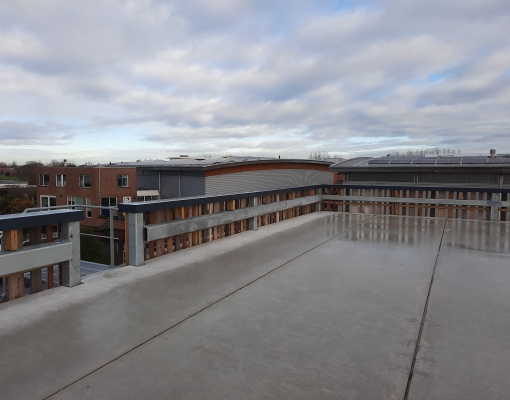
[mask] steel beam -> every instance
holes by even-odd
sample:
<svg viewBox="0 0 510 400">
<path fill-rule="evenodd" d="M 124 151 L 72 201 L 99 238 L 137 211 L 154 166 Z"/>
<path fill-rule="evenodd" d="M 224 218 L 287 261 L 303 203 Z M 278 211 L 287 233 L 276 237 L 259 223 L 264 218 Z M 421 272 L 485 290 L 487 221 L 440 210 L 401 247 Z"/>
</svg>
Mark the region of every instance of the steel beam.
<svg viewBox="0 0 510 400">
<path fill-rule="evenodd" d="M 143 213 L 129 214 L 129 265 L 138 266 L 144 265 L 145 258 L 144 255 L 145 250 L 144 231 L 144 226 Z"/>
<path fill-rule="evenodd" d="M 68 241 L 54 241 L 54 242 L 25 247 L 16 251 L 0 253 L 0 276 L 5 276 L 16 273 L 25 272 L 36 269 L 40 267 L 57 264 L 72 259 L 73 255 L 73 244 Z"/>
<path fill-rule="evenodd" d="M 62 274 L 62 282 L 64 286 L 72 287 L 81 284 L 80 248 L 80 223 L 76 221 L 66 224 L 62 224 L 62 228 L 61 235 L 62 239 L 67 240 L 71 243 L 72 249 L 72 255 L 63 263 Z"/>
<path fill-rule="evenodd" d="M 323 195 L 323 200 L 336 201 L 358 201 L 380 203 L 393 203 L 416 204 L 445 205 L 470 206 L 475 206 L 492 207 L 496 205 L 500 207 L 510 207 L 510 202 L 500 202 L 502 201 L 493 202 L 493 200 L 469 200 L 447 199 L 409 198 L 405 197 L 379 197 L 363 196 L 329 195 Z M 493 193 L 493 195 L 501 195 L 498 193 Z"/>
<path fill-rule="evenodd" d="M 510 202 L 501 202 L 501 193 L 492 193 L 492 201 L 487 203 L 490 203 L 491 214 L 490 215 L 490 221 L 497 222 L 499 222 L 500 218 L 500 208 L 503 204 L 503 206 L 509 206 L 504 204 L 505 203 L 510 203 Z"/>
<path fill-rule="evenodd" d="M 251 230 L 257 230 L 258 228 L 258 219 L 257 217 L 253 217 L 248 220 L 248 229 Z M 258 197 L 253 197 L 248 200 L 248 207 L 254 207 L 258 206 Z"/>
<path fill-rule="evenodd" d="M 213 214 L 209 214 L 178 221 L 174 221 L 148 225 L 146 227 L 147 241 L 151 241 L 195 231 L 209 228 L 245 219 L 252 219 L 259 216 L 300 206 L 316 203 L 322 200 L 320 195 L 314 195 L 300 198 L 244 208 L 231 211 L 227 211 Z M 131 230 L 130 232 L 130 240 L 131 238 Z"/>
</svg>

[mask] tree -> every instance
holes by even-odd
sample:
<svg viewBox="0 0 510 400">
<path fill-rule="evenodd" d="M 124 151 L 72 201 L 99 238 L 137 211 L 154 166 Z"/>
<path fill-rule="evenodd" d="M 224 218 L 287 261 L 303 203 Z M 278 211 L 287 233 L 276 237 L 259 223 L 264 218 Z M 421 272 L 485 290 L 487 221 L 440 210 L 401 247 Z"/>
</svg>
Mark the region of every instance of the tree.
<svg viewBox="0 0 510 400">
<path fill-rule="evenodd" d="M 332 155 L 329 152 L 325 151 L 319 152 L 321 151 L 317 152 L 310 152 L 310 153 L 308 158 L 312 160 L 324 161 L 325 160 L 329 158 L 342 158 L 341 154 L 336 153 Z"/>
<path fill-rule="evenodd" d="M 8 214 L 21 213 L 27 208 L 33 207 L 33 203 L 29 200 L 18 196 L 7 196 L 0 198 L 0 214 Z"/>
<path fill-rule="evenodd" d="M 46 166 L 51 167 L 63 167 L 64 165 L 64 161 L 59 161 L 55 159 L 53 159 L 48 163 L 47 162 Z"/>
<path fill-rule="evenodd" d="M 460 154 L 461 150 L 460 148 L 456 150 L 448 147 L 441 148 L 436 146 L 434 147 L 418 149 L 412 149 L 400 152 L 398 151 L 392 151 L 390 155 L 397 156 L 401 155 L 410 156 L 418 156 L 422 157 L 429 154 L 433 154 L 437 155 L 442 154 Z"/>
<path fill-rule="evenodd" d="M 27 161 L 24 165 L 18 168 L 19 169 L 18 176 L 30 182 L 30 184 L 36 184 L 36 168 L 42 167 L 45 165 L 40 161 Z"/>
<path fill-rule="evenodd" d="M 110 265 L 110 255 L 105 249 L 103 242 L 99 239 L 95 237 L 83 235 L 80 235 L 81 257 L 82 260 L 87 261 L 103 264 Z M 82 226 L 81 229 L 81 233 L 90 234 L 94 234 L 93 228 Z"/>
</svg>

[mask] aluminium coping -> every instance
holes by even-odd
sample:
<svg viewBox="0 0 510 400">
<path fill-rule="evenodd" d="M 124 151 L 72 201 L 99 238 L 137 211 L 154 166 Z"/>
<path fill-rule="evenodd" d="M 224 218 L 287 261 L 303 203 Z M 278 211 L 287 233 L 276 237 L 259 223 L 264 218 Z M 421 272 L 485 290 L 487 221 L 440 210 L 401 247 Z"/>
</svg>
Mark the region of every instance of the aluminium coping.
<svg viewBox="0 0 510 400">
<path fill-rule="evenodd" d="M 74 210 L 62 209 L 64 210 L 41 211 L 22 214 L 16 214 L 0 215 L 0 231 L 4 231 L 49 225 L 79 221 L 84 219 L 84 212 L 79 210 Z"/>
</svg>

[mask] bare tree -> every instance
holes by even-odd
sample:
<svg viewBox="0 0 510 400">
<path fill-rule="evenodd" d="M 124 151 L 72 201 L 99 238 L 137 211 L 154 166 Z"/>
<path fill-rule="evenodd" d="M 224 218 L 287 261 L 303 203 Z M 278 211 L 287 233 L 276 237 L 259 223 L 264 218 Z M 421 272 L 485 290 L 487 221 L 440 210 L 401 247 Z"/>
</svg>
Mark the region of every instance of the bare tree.
<svg viewBox="0 0 510 400">
<path fill-rule="evenodd" d="M 342 158 L 342 155 L 338 153 L 330 154 L 329 152 L 325 151 L 321 151 L 317 152 L 310 152 L 310 153 L 308 158 L 312 160 L 313 160 L 323 161 L 330 158 Z"/>
<path fill-rule="evenodd" d="M 48 163 L 47 162 L 46 166 L 51 167 L 63 167 L 64 165 L 64 161 L 59 161 L 55 159 L 53 159 Z"/>
<path fill-rule="evenodd" d="M 412 149 L 400 152 L 398 151 L 393 151 L 387 155 L 397 156 L 401 155 L 410 156 L 418 156 L 422 157 L 429 154 L 437 154 L 435 155 L 444 154 L 460 154 L 461 152 L 460 148 L 456 150 L 449 147 L 440 148 L 436 146 L 436 147 L 427 148 L 423 149 Z"/>
</svg>

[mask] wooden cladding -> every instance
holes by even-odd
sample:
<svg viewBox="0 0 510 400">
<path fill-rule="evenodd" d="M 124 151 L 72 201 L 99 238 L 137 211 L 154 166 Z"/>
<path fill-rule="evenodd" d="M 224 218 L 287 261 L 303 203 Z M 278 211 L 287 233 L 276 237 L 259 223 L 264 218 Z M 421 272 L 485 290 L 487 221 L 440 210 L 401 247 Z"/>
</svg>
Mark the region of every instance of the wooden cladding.
<svg viewBox="0 0 510 400">
<path fill-rule="evenodd" d="M 197 230 L 166 238 L 145 242 L 145 260 L 149 259 L 212 241 L 247 231 L 249 227 L 249 218 L 204 229 Z M 149 224 L 154 224 L 160 222 L 167 222 L 205 215 L 237 210 L 248 207 L 248 198 L 241 199 L 170 209 L 145 213 L 144 221 Z M 266 214 L 256 217 L 258 227 L 264 226 L 316 211 L 316 204 L 309 204 Z M 258 205 L 267 204 L 303 197 L 315 195 L 315 189 L 281 194 L 277 194 L 258 197 Z"/>
<path fill-rule="evenodd" d="M 334 188 L 336 189 L 326 189 L 326 195 L 332 195 L 343 196 L 338 200 L 327 199 L 323 200 L 323 210 L 354 213 L 407 216 L 428 217 L 481 220 L 487 221 L 491 220 L 491 214 L 492 193 L 480 191 L 467 192 L 455 191 L 403 190 L 375 189 L 366 188 L 362 189 Z M 510 221 L 510 208 L 496 206 L 500 221 Z M 500 202 L 508 202 L 508 194 L 502 193 Z M 477 205 L 462 203 L 469 200 Z M 348 199 L 353 196 L 353 200 Z"/>
<path fill-rule="evenodd" d="M 62 284 L 62 265 L 49 265 L 24 272 L 20 272 L 7 275 L 1 277 L 6 277 L 7 288 L 2 287 L 3 283 L 3 279 L 0 279 L 0 293 L 7 291 L 9 301 L 23 297 L 25 294 L 25 282 L 25 273 L 29 274 L 30 289 L 29 294 L 33 294 Z M 24 229 L 19 229 L 4 231 L 3 236 L 3 250 L 15 252 L 21 249 L 24 245 L 24 240 L 30 246 L 45 243 L 53 242 L 54 238 L 54 233 L 60 233 L 59 226 L 48 225 L 41 227 L 41 226 Z M 42 279 L 45 274 L 46 279 Z"/>
</svg>

